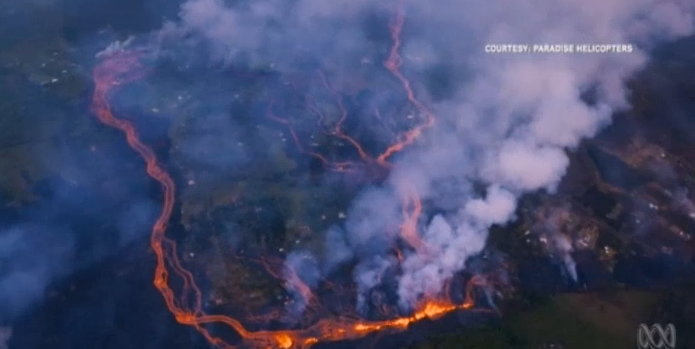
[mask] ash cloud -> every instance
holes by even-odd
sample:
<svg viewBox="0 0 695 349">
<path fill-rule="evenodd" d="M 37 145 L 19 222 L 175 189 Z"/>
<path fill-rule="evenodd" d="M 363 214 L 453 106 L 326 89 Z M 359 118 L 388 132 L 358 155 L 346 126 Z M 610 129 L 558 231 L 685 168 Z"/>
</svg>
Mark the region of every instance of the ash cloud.
<svg viewBox="0 0 695 349">
<path fill-rule="evenodd" d="M 627 107 L 627 93 L 623 83 L 647 62 L 649 51 L 658 43 L 693 34 L 693 2 L 685 0 L 542 1 L 538 0 L 466 3 L 451 0 L 406 2 L 402 52 L 405 72 L 417 94 L 437 114 L 437 124 L 420 138 L 420 145 L 401 154 L 388 180 L 382 186 L 367 188 L 352 205 L 344 229 L 358 265 L 354 272 L 359 291 L 364 293 L 381 283 L 386 272 L 397 264 L 383 255 L 395 243 L 402 202 L 414 189 L 425 203 L 444 211 L 433 217 L 422 217 L 418 228 L 429 254 L 408 253 L 400 267 L 399 295 L 404 308 L 415 306 L 422 297 L 439 294 L 445 280 L 466 267 L 466 261 L 484 248 L 490 226 L 513 221 L 517 201 L 522 195 L 540 190 L 554 192 L 569 163 L 566 153 L 610 123 L 614 111 Z M 383 59 L 391 44 L 388 36 L 375 36 L 370 14 L 392 14 L 399 2 L 305 0 L 236 2 L 217 0 L 190 0 L 181 7 L 179 21 L 168 23 L 157 33 L 159 41 L 178 40 L 186 44 L 204 44 L 213 60 L 229 64 L 272 65 L 276 71 L 290 72 L 305 61 L 322 57 L 335 72 L 355 64 L 365 52 L 380 52 Z M 516 55 L 485 55 L 484 44 L 518 44 L 588 43 L 633 44 L 636 50 L 630 54 Z M 447 82 L 449 92 L 433 91 L 430 73 L 442 69 L 457 79 Z M 337 265 L 350 257 L 343 252 L 327 265 Z M 589 106 L 581 96 L 590 90 L 595 97 Z M 343 251 L 332 233 L 327 244 Z M 385 29 L 390 16 L 382 24 Z"/>
</svg>

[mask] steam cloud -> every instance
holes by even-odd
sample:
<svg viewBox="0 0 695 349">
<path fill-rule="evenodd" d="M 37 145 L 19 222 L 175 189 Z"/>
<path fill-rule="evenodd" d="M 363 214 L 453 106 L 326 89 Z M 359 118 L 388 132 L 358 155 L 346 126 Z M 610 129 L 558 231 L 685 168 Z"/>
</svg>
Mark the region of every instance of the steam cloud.
<svg viewBox="0 0 695 349">
<path fill-rule="evenodd" d="M 446 279 L 465 268 L 466 261 L 484 248 L 490 226 L 513 221 L 518 199 L 525 194 L 539 190 L 554 191 L 566 170 L 569 161 L 566 153 L 578 145 L 582 138 L 591 137 L 610 122 L 614 111 L 628 106 L 623 81 L 647 62 L 648 52 L 656 43 L 692 34 L 694 2 L 686 0 L 518 1 L 469 2 L 441 0 L 405 2 L 406 30 L 401 55 L 406 59 L 407 74 L 418 94 L 437 114 L 437 124 L 421 137 L 421 145 L 402 154 L 385 184 L 366 189 L 352 205 L 343 229 L 334 228 L 327 234 L 325 272 L 353 257 L 359 261 L 354 276 L 362 294 L 379 285 L 386 271 L 396 267 L 396 261 L 383 256 L 398 236 L 387 231 L 401 220 L 401 202 L 412 189 L 441 213 L 420 222 L 419 230 L 430 254 L 408 254 L 400 265 L 399 294 L 403 307 L 412 307 L 424 296 L 439 294 Z M 368 14 L 384 15 L 400 3 L 357 0 L 266 0 L 229 4 L 219 0 L 190 0 L 181 7 L 179 22 L 167 23 L 159 33 L 161 39 L 176 38 L 205 42 L 214 60 L 231 64 L 240 62 L 253 65 L 273 63 L 276 70 L 289 71 L 307 57 L 330 57 L 334 62 L 333 70 L 356 63 L 364 52 L 389 49 L 390 42 L 373 40 Z M 632 43 L 636 49 L 632 54 L 494 55 L 484 53 L 484 44 L 535 44 Z M 428 75 L 433 69 L 445 69 L 449 91 L 443 95 L 434 89 Z M 585 95 L 593 96 L 589 104 Z"/>
</svg>

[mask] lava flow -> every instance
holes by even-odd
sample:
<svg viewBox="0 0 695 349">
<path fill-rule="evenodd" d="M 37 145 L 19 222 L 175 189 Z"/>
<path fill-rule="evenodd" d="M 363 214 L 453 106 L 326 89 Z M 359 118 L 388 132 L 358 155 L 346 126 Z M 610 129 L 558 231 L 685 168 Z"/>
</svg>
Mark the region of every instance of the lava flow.
<svg viewBox="0 0 695 349">
<path fill-rule="evenodd" d="M 147 173 L 163 187 L 163 208 L 152 229 L 151 247 L 156 255 L 156 266 L 153 283 L 164 299 L 167 307 L 179 323 L 194 327 L 213 345 L 220 348 L 235 348 L 235 346 L 212 334 L 205 325 L 214 323 L 229 325 L 243 338 L 240 346 L 254 348 L 307 348 L 319 342 L 325 342 L 357 339 L 378 331 L 389 330 L 405 330 L 411 323 L 427 318 L 437 318 L 452 311 L 474 307 L 473 294 L 474 287 L 484 284 L 486 280 L 479 276 L 472 278 L 466 286 L 465 301 L 457 305 L 447 297 L 422 301 L 412 315 L 381 321 L 371 321 L 347 316 L 324 318 L 303 329 L 268 331 L 250 331 L 238 320 L 229 316 L 205 314 L 202 304 L 202 293 L 196 285 L 193 275 L 182 266 L 177 255 L 176 243 L 165 235 L 167 225 L 172 215 L 176 188 L 172 178 L 158 161 L 154 152 L 139 139 L 136 129 L 130 122 L 115 117 L 111 110 L 108 97 L 117 87 L 140 78 L 146 74 L 146 68 L 140 63 L 144 52 L 134 51 L 122 51 L 103 60 L 94 70 L 95 89 L 92 102 L 93 111 L 101 122 L 124 133 L 128 143 L 145 161 Z M 400 62 L 398 51 L 400 44 L 400 34 L 404 19 L 400 8 L 395 21 L 390 27 L 394 44 L 385 66 L 402 84 L 409 100 L 424 116 L 424 122 L 404 134 L 398 142 L 389 146 L 382 154 L 372 157 L 367 154 L 358 143 L 340 130 L 340 124 L 331 132 L 335 136 L 347 141 L 357 148 L 365 161 L 370 161 L 381 166 L 390 166 L 387 160 L 393 155 L 415 141 L 422 131 L 434 123 L 434 115 L 417 100 L 409 82 L 399 70 Z M 405 220 L 401 228 L 403 237 L 419 254 L 427 249 L 416 233 L 417 220 L 423 205 L 415 191 L 404 194 L 406 198 L 403 207 Z M 181 286 L 180 295 L 176 294 L 170 277 L 180 278 Z M 345 163 L 331 165 L 337 170 L 346 170 L 350 165 Z M 326 164 L 330 163 L 321 154 L 312 153 Z M 308 288 L 300 290 L 307 299 L 311 292 Z M 269 109 L 269 116 L 285 124 L 284 119 L 275 117 Z M 300 143 L 292 131 L 295 142 Z M 294 280 L 297 285 L 302 280 Z"/>
<path fill-rule="evenodd" d="M 404 5 L 404 0 L 399 0 L 399 6 L 397 6 L 395 20 L 389 26 L 392 42 L 388 57 L 384 63 L 384 67 L 399 81 L 406 94 L 408 102 L 416 108 L 423 120 L 413 128 L 402 133 L 397 136 L 397 141 L 387 146 L 385 150 L 376 156 L 371 156 L 357 140 L 344 132 L 342 127 L 348 114 L 343 104 L 343 100 L 339 93 L 330 86 L 324 73 L 320 71 L 318 73 L 321 83 L 330 91 L 332 96 L 336 101 L 340 114 L 339 119 L 329 132 L 324 129 L 322 122 L 326 117 L 312 101 L 311 96 L 306 96 L 308 109 L 319 116 L 318 125 L 325 133 L 346 142 L 352 146 L 358 154 L 364 165 L 374 165 L 384 170 L 389 170 L 392 166 L 388 159 L 415 142 L 423 131 L 433 126 L 435 122 L 435 115 L 421 102 L 417 98 L 409 80 L 403 74 L 400 70 L 402 59 L 399 53 L 401 45 L 401 34 L 405 20 Z M 406 188 L 404 192 L 399 194 L 403 197 L 403 209 L 404 221 L 401 225 L 400 236 L 408 245 L 424 258 L 427 258 L 427 247 L 417 233 L 417 222 L 422 209 L 422 204 L 418 193 L 411 188 Z M 302 144 L 292 124 L 288 119 L 280 117 L 274 113 L 271 103 L 266 113 L 266 117 L 286 126 L 297 148 L 301 151 L 317 159 L 330 171 L 351 173 L 363 165 L 352 161 L 331 161 L 325 156 L 319 153 L 308 150 Z M 396 251 L 399 257 L 401 251 Z M 378 109 L 375 113 L 379 117 Z"/>
</svg>

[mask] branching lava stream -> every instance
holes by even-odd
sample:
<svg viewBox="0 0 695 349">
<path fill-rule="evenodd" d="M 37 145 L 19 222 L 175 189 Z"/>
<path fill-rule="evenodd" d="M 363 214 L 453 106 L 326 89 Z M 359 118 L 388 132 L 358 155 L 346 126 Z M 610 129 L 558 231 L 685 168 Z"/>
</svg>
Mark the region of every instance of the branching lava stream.
<svg viewBox="0 0 695 349">
<path fill-rule="evenodd" d="M 173 179 L 160 164 L 154 152 L 139 139 L 137 131 L 129 121 L 115 117 L 111 110 L 108 98 L 115 88 L 143 77 L 147 72 L 141 61 L 145 51 L 122 51 L 105 58 L 94 70 L 95 89 L 92 102 L 93 111 L 101 122 L 124 133 L 128 143 L 145 161 L 147 173 L 163 187 L 163 208 L 151 231 L 151 247 L 156 255 L 156 266 L 153 283 L 164 299 L 169 310 L 179 323 L 194 327 L 213 345 L 220 348 L 237 348 L 221 338 L 214 336 L 204 325 L 214 323 L 229 325 L 243 338 L 240 347 L 257 348 L 307 348 L 319 342 L 325 342 L 358 339 L 375 332 L 389 329 L 397 331 L 406 329 L 411 323 L 427 318 L 436 318 L 453 311 L 473 307 L 473 288 L 485 282 L 483 277 L 473 277 L 467 284 L 465 301 L 461 304 L 455 304 L 446 296 L 436 299 L 424 300 L 412 315 L 383 321 L 371 321 L 347 316 L 321 319 L 305 329 L 270 331 L 250 331 L 237 319 L 227 316 L 206 314 L 203 309 L 201 291 L 196 285 L 193 275 L 182 266 L 177 256 L 176 243 L 165 235 L 174 205 L 176 187 Z M 402 84 L 410 103 L 418 109 L 424 119 L 420 125 L 402 135 L 397 143 L 391 145 L 380 155 L 369 157 L 355 140 L 342 133 L 338 126 L 333 133 L 358 148 L 363 159 L 385 167 L 391 166 L 387 161 L 390 157 L 415 141 L 424 129 L 434 125 L 434 115 L 417 100 L 409 82 L 399 70 L 401 59 L 398 54 L 404 13 L 400 7 L 395 21 L 390 27 L 394 43 L 385 66 Z M 402 194 L 406 197 L 403 207 L 405 219 L 401 227 L 401 237 L 419 253 L 426 253 L 426 245 L 419 239 L 416 229 L 418 217 L 423 206 L 415 191 Z M 179 296 L 175 293 L 170 281 L 171 275 L 180 278 L 182 285 Z M 345 169 L 349 165 L 342 163 L 333 165 L 336 170 Z M 269 117 L 284 123 L 283 119 L 276 117 L 269 110 Z M 310 154 L 328 163 L 320 154 Z M 295 142 L 299 142 L 294 133 Z"/>
</svg>

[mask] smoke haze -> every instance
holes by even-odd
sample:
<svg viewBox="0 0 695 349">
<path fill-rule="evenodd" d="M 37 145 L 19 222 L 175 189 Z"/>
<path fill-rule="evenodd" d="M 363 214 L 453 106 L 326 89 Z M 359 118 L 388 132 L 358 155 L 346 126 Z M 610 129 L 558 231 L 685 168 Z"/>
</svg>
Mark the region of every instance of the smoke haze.
<svg viewBox="0 0 695 349">
<path fill-rule="evenodd" d="M 358 262 L 354 277 L 362 294 L 379 285 L 386 271 L 396 267 L 397 261 L 383 256 L 399 236 L 391 229 L 400 223 L 402 204 L 413 192 L 442 213 L 421 219 L 417 226 L 428 253 L 408 253 L 400 266 L 398 295 L 404 308 L 413 307 L 422 297 L 439 294 L 446 280 L 465 268 L 466 261 L 484 248 L 490 226 L 513 221 L 517 202 L 522 195 L 539 190 L 554 192 L 569 163 L 566 153 L 610 123 L 614 112 L 628 106 L 624 82 L 647 61 L 649 52 L 656 44 L 693 33 L 693 2 L 684 0 L 526 1 L 465 2 L 442 0 L 404 2 L 405 22 L 402 52 L 405 72 L 421 100 L 438 116 L 435 126 L 422 135 L 419 145 L 399 157 L 388 179 L 382 185 L 368 188 L 353 202 L 344 226 L 346 246 L 337 227 L 328 233 L 326 247 L 338 253 L 326 253 L 328 270 L 355 257 Z M 214 61 L 255 66 L 271 65 L 276 71 L 291 72 L 294 66 L 316 57 L 326 60 L 325 69 L 337 71 L 356 64 L 379 64 L 359 59 L 374 49 L 385 54 L 391 44 L 385 23 L 392 22 L 398 2 L 300 0 L 287 2 L 270 0 L 240 3 L 217 0 L 191 0 L 182 5 L 179 20 L 168 23 L 158 32 L 159 42 L 182 37 L 188 45 L 204 44 Z M 484 44 L 633 44 L 636 50 L 629 54 L 497 55 L 484 53 Z M 567 266 L 573 266 L 566 242 L 558 241 Z M 385 87 L 374 100 L 399 92 L 395 86 Z M 440 81 L 431 81 L 432 72 L 442 72 Z"/>
<path fill-rule="evenodd" d="M 485 248 L 490 227 L 514 221 L 518 201 L 524 194 L 540 191 L 555 191 L 569 164 L 567 153 L 608 125 L 615 112 L 627 106 L 626 80 L 645 65 L 655 45 L 693 34 L 695 4 L 689 0 L 620 0 L 560 1 L 526 0 L 464 2 L 451 0 L 419 1 L 318 0 L 258 0 L 250 1 L 192 0 L 182 3 L 177 15 L 147 37 L 161 56 L 177 55 L 205 53 L 206 59 L 220 65 L 268 69 L 290 75 L 301 68 L 319 66 L 337 89 L 350 83 L 341 77 L 364 68 L 372 73 L 371 89 L 377 93 L 367 96 L 360 111 L 404 101 L 405 90 L 383 66 L 393 42 L 388 26 L 394 23 L 398 6 L 403 6 L 405 24 L 399 51 L 404 63 L 400 69 L 409 80 L 418 100 L 436 115 L 436 124 L 421 135 L 416 145 L 395 156 L 387 180 L 365 188 L 350 205 L 345 222 L 337 222 L 325 232 L 320 251 L 297 250 L 287 256 L 286 286 L 300 306 L 289 310 L 299 313 L 307 303 L 295 277 L 311 288 L 347 263 L 355 263 L 353 277 L 358 286 L 358 309 L 369 307 L 369 293 L 395 274 L 400 305 L 410 310 L 424 297 L 440 294 L 448 278 L 467 268 L 467 261 Z M 0 226 L 0 321 L 11 321 L 44 296 L 49 284 L 110 256 L 117 249 L 146 236 L 157 211 L 156 204 L 142 195 L 150 189 L 134 174 L 126 176 L 118 167 L 97 165 L 95 158 L 80 158 L 77 164 L 56 163 L 51 170 L 66 178 L 95 179 L 84 186 L 50 182 L 51 197 L 12 224 Z M 191 135 L 178 138 L 179 155 L 207 168 L 207 178 L 196 178 L 196 183 L 224 179 L 255 155 L 240 125 L 210 107 L 213 112 L 186 120 Z M 629 54 L 605 54 L 525 55 L 484 53 L 485 44 L 556 44 L 632 44 L 637 49 Z M 398 242 L 404 204 L 415 195 L 427 206 L 416 225 L 425 251 L 405 252 L 401 261 L 387 254 Z M 576 278 L 571 244 L 560 235 L 553 242 L 571 277 Z M 102 47 L 99 58 L 141 42 L 142 35 Z M 72 1 L 70 11 L 94 27 L 92 8 L 85 10 L 82 1 Z M 151 3 L 144 22 L 159 21 L 163 10 Z M 127 162 L 117 149 L 103 149 L 115 165 Z M 107 225 L 113 234 L 108 239 L 93 235 L 93 227 Z M 308 91 L 326 91 L 320 79 L 303 82 Z M 225 93 L 209 93 L 201 103 L 214 105 Z M 119 174 L 115 189 L 102 186 L 101 179 Z M 423 111 L 409 111 L 397 117 L 420 119 Z M 130 103 L 144 105 L 149 96 L 135 95 Z M 92 248 L 82 247 L 82 240 L 104 240 Z M 11 332 L 0 327 L 0 348 Z M 126 24 L 130 19 L 128 12 L 120 17 Z M 374 119 L 357 121 L 370 126 Z M 74 39 L 81 44 L 94 38 Z M 33 112 L 55 116 L 42 109 Z"/>
<path fill-rule="evenodd" d="M 6 349 L 8 348 L 7 343 L 9 340 L 12 334 L 12 328 L 0 327 L 0 349 Z"/>
</svg>

